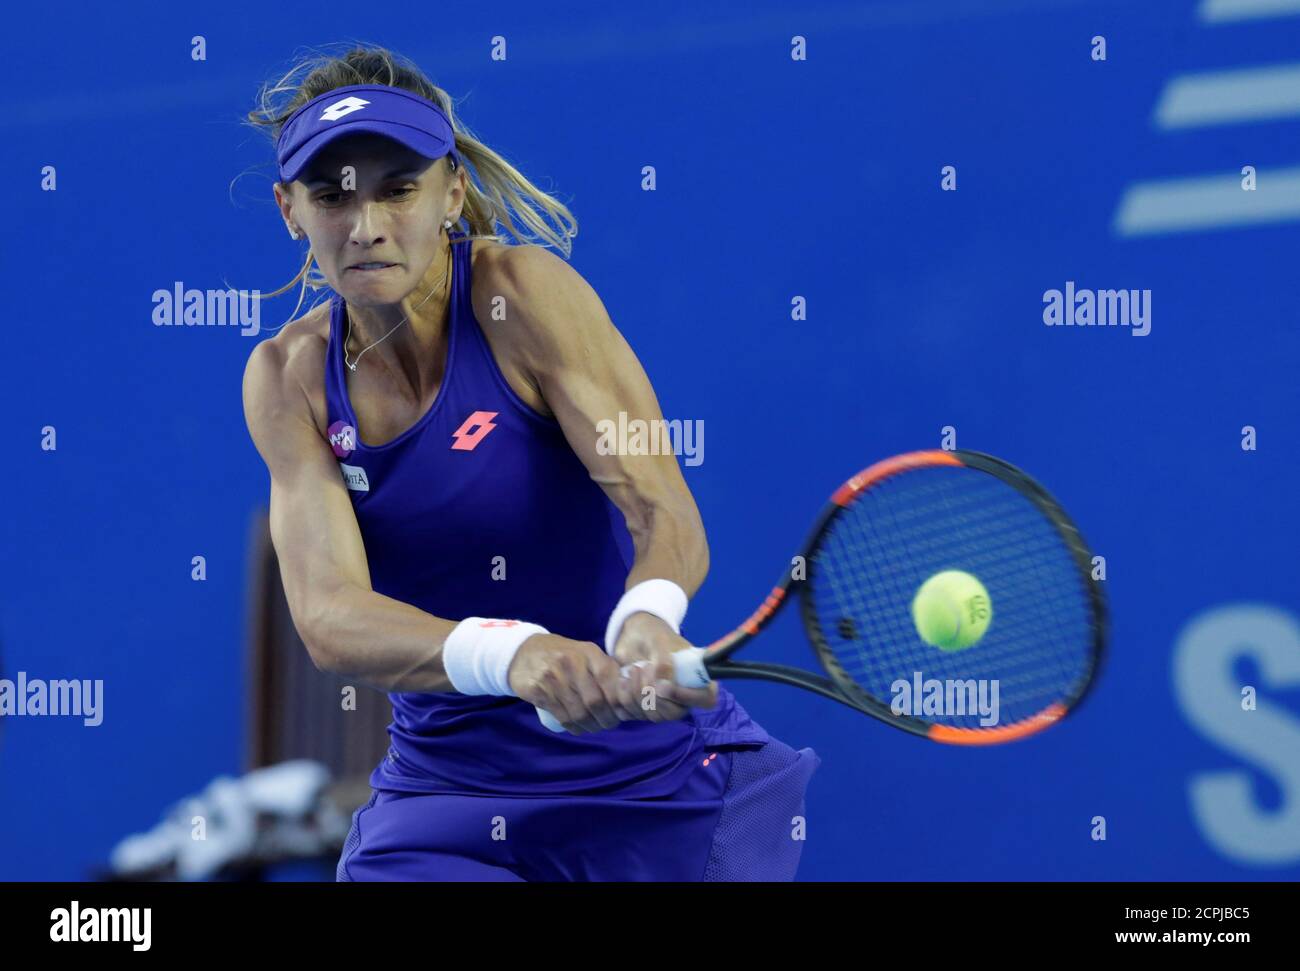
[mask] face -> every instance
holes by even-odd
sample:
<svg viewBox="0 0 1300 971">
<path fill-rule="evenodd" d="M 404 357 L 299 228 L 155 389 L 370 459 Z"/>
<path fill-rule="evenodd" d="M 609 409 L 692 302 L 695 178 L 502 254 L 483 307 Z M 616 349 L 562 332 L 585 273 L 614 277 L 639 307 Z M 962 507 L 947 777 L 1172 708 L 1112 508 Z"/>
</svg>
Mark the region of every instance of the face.
<svg viewBox="0 0 1300 971">
<path fill-rule="evenodd" d="M 351 304 L 362 306 L 392 305 L 413 293 L 424 282 L 430 286 L 442 277 L 442 263 L 434 268 L 435 259 L 446 251 L 441 222 L 458 219 L 464 199 L 463 168 L 452 174 L 447 157 L 432 162 L 393 140 L 367 133 L 338 139 L 327 146 L 286 190 L 282 184 L 275 184 L 276 200 L 287 223 L 307 235 L 317 263 L 331 286 Z M 435 280 L 425 281 L 432 268 Z"/>
</svg>

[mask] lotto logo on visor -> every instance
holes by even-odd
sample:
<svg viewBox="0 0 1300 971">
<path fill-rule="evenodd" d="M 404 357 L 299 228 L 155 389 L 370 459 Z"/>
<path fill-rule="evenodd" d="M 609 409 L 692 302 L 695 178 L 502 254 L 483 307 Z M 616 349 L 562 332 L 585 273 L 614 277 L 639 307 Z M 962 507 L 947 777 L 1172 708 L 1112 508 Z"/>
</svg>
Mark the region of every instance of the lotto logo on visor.
<svg viewBox="0 0 1300 971">
<path fill-rule="evenodd" d="M 455 146 L 455 134 L 449 116 L 437 105 L 413 92 L 386 85 L 367 84 L 347 86 L 331 90 L 298 108 L 284 124 L 277 141 L 277 158 L 282 182 L 294 181 L 317 154 L 336 138 L 355 133 L 367 133 L 392 139 L 431 161 L 449 155 L 458 167 L 462 162 Z"/>
<path fill-rule="evenodd" d="M 354 96 L 350 96 L 327 106 L 320 116 L 320 120 L 336 121 L 370 104 L 371 102 Z"/>
</svg>

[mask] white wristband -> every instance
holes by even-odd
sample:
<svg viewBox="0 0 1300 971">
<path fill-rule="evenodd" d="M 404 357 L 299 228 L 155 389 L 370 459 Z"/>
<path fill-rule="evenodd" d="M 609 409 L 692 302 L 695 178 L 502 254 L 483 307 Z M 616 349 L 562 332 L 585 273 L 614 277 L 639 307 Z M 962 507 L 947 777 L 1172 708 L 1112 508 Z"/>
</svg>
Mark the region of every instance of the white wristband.
<svg viewBox="0 0 1300 971">
<path fill-rule="evenodd" d="M 461 621 L 446 638 L 442 651 L 443 666 L 454 689 L 462 694 L 515 696 L 509 685 L 507 675 L 513 658 L 524 641 L 535 634 L 550 633 L 544 628 L 535 624 L 520 621 L 470 617 Z"/>
<path fill-rule="evenodd" d="M 623 625 L 629 615 L 638 612 L 646 612 L 663 619 L 678 635 L 688 607 L 688 598 L 684 590 L 672 581 L 664 579 L 651 579 L 639 583 L 624 593 L 612 613 L 608 623 L 605 638 L 605 647 L 608 654 L 612 655 Z"/>
</svg>

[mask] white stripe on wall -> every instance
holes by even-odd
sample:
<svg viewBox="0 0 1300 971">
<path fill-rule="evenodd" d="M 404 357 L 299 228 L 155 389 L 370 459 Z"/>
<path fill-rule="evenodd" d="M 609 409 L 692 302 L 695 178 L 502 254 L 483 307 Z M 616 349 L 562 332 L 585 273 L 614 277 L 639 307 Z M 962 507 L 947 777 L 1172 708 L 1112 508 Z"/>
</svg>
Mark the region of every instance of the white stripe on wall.
<svg viewBox="0 0 1300 971">
<path fill-rule="evenodd" d="M 1198 13 L 1199 20 L 1208 23 L 1220 23 L 1281 16 L 1300 15 L 1300 0 L 1202 0 Z"/>
<path fill-rule="evenodd" d="M 1240 227 L 1300 220 L 1300 167 L 1257 171 L 1257 188 L 1251 192 L 1241 189 L 1241 176 L 1232 175 L 1181 179 L 1163 179 L 1129 186 L 1120 203 L 1114 222 L 1114 232 L 1120 236 L 1134 236 Z"/>
<path fill-rule="evenodd" d="M 1177 76 L 1166 85 L 1156 109 L 1156 123 L 1159 128 L 1173 129 L 1300 116 L 1300 63 L 1276 66 Z"/>
</svg>

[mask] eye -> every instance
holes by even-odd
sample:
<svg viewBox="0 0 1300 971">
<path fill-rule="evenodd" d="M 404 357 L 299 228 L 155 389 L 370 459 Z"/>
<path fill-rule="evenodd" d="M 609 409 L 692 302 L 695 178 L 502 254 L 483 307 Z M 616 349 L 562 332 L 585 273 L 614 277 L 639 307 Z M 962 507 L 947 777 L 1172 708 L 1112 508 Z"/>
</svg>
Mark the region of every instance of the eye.
<svg viewBox="0 0 1300 971">
<path fill-rule="evenodd" d="M 328 206 L 333 206 L 339 204 L 343 197 L 343 193 L 336 191 L 322 193 L 316 197 L 316 202 Z"/>
<path fill-rule="evenodd" d="M 411 193 L 415 192 L 415 188 L 411 186 L 405 186 L 401 187 L 396 187 L 390 190 L 389 195 L 400 194 L 398 198 L 404 198 Z"/>
</svg>

